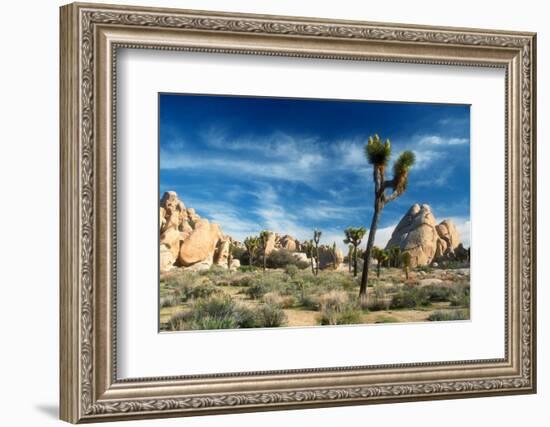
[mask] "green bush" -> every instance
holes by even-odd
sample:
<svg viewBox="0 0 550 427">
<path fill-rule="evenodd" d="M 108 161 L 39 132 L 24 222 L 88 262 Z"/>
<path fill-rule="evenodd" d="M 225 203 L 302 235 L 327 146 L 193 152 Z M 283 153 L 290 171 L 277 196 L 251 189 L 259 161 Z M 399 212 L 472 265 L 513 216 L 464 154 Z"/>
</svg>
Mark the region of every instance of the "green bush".
<svg viewBox="0 0 550 427">
<path fill-rule="evenodd" d="M 258 267 L 257 267 L 253 265 L 240 265 L 237 270 L 240 272 L 246 273 L 249 272 L 254 272 L 258 271 Z"/>
<path fill-rule="evenodd" d="M 469 289 L 468 292 L 458 293 L 455 294 L 450 297 L 450 306 L 455 307 L 469 307 L 470 305 L 470 298 Z"/>
<path fill-rule="evenodd" d="M 428 285 L 423 288 L 424 292 L 426 292 L 428 299 L 432 302 L 442 302 L 449 301 L 454 292 L 453 288 L 448 286 L 436 285 Z"/>
<path fill-rule="evenodd" d="M 322 308 L 319 319 L 319 323 L 322 325 L 333 325 L 356 324 L 361 323 L 361 316 L 362 312 L 354 305 L 349 304 L 338 309 L 339 310 L 332 308 Z"/>
<path fill-rule="evenodd" d="M 178 299 L 175 294 L 171 294 L 160 297 L 160 306 L 161 308 L 170 307 L 177 305 L 178 301 Z"/>
<path fill-rule="evenodd" d="M 279 306 L 271 304 L 261 304 L 257 309 L 256 315 L 257 317 L 257 327 L 278 327 L 286 324 L 287 318 L 283 310 Z"/>
<path fill-rule="evenodd" d="M 189 309 L 175 314 L 169 321 L 169 329 L 176 330 L 231 329 L 240 328 L 251 328 L 260 326 L 258 320 L 258 314 L 253 310 L 232 300 L 230 296 L 215 296 L 194 301 L 189 308 Z"/>
<path fill-rule="evenodd" d="M 299 268 L 296 265 L 292 264 L 287 264 L 285 267 L 285 273 L 292 279 L 294 279 L 298 273 L 299 272 Z"/>
<path fill-rule="evenodd" d="M 266 263 L 267 268 L 284 268 L 289 265 L 293 265 L 300 269 L 304 269 L 309 267 L 309 263 L 305 261 L 302 261 L 297 258 L 292 251 L 282 249 L 271 251 L 271 253 L 267 256 Z"/>
<path fill-rule="evenodd" d="M 386 290 L 384 284 L 377 284 L 374 288 L 374 292 L 370 299 L 368 299 L 367 306 L 368 311 L 380 311 L 389 309 L 390 303 L 390 299 L 386 295 Z"/>
<path fill-rule="evenodd" d="M 429 296 L 427 292 L 425 292 L 423 288 L 415 287 L 410 288 L 402 289 L 397 293 L 393 296 L 390 305 L 390 309 L 409 308 L 413 308 L 422 306 L 426 306 L 430 304 Z"/>
<path fill-rule="evenodd" d="M 428 320 L 433 321 L 447 321 L 464 320 L 468 320 L 470 317 L 469 309 L 463 309 L 461 310 L 442 310 L 434 311 L 428 318 Z"/>
</svg>

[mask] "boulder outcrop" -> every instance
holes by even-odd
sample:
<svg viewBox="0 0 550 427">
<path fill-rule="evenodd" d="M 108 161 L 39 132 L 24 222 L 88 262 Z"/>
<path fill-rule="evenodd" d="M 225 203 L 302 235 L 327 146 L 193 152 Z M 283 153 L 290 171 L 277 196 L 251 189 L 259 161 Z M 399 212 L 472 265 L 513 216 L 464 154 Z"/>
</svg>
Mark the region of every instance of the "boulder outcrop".
<svg viewBox="0 0 550 427">
<path fill-rule="evenodd" d="M 460 244 L 460 237 L 457 228 L 451 220 L 447 219 L 438 224 L 437 223 L 429 205 L 425 204 L 421 205 L 415 204 L 408 211 L 400 221 L 394 230 L 391 237 L 386 246 L 386 249 L 395 246 L 399 247 L 402 252 L 409 252 L 411 256 L 411 267 L 428 265 L 437 260 L 454 258 L 456 249 Z"/>
<path fill-rule="evenodd" d="M 231 239 L 224 235 L 219 225 L 211 223 L 206 219 L 201 217 L 191 208 L 186 208 L 183 202 L 178 197 L 177 192 L 169 191 L 164 193 L 160 201 L 160 219 L 159 223 L 160 231 L 160 272 L 167 271 L 175 266 L 188 267 L 195 269 L 209 268 L 218 259 L 221 265 L 224 260 L 222 252 L 228 249 L 219 243 Z M 225 267 L 227 264 L 227 252 L 225 258 Z"/>
</svg>

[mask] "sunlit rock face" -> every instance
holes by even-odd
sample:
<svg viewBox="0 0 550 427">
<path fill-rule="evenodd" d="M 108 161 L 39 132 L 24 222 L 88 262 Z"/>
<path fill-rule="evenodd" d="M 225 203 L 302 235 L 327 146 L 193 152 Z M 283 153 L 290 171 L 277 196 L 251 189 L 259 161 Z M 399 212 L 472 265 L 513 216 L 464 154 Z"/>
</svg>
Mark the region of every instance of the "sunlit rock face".
<svg viewBox="0 0 550 427">
<path fill-rule="evenodd" d="M 411 255 L 411 267 L 428 265 L 437 259 L 444 258 L 450 258 L 454 256 L 454 250 L 460 245 L 460 238 L 456 227 L 452 221 L 447 218 L 438 225 L 429 205 L 425 204 L 421 205 L 415 203 L 403 217 L 395 228 L 385 249 L 395 246 L 399 247 L 402 252 L 409 252 Z"/>
</svg>

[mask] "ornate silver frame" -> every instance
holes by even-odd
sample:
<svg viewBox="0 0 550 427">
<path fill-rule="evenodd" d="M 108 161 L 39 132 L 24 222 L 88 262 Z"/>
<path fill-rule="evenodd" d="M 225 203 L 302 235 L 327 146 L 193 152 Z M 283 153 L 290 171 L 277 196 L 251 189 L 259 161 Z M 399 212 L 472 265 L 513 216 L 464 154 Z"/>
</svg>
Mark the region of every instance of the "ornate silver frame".
<svg viewBox="0 0 550 427">
<path fill-rule="evenodd" d="M 536 35 L 527 33 L 329 20 L 90 4 L 73 4 L 61 7 L 61 31 L 60 132 L 61 137 L 60 270 L 60 349 L 61 419 L 74 423 L 81 422 L 332 406 L 536 392 L 536 286 L 535 83 Z M 115 139 L 116 121 L 116 52 L 119 47 L 342 59 L 498 67 L 506 69 L 506 209 L 506 337 L 504 359 L 243 373 L 164 378 L 117 379 L 116 368 L 116 233 Z"/>
</svg>

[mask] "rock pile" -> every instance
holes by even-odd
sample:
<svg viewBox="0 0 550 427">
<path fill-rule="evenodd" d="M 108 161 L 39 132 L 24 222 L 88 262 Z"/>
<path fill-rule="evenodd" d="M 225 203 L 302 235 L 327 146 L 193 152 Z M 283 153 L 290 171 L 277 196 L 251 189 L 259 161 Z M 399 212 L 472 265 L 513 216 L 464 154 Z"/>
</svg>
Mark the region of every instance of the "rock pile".
<svg viewBox="0 0 550 427">
<path fill-rule="evenodd" d="M 408 251 L 411 255 L 411 267 L 428 265 L 435 261 L 443 259 L 453 259 L 457 255 L 457 251 L 463 254 L 464 248 L 460 242 L 460 237 L 457 228 L 451 220 L 447 219 L 438 224 L 437 223 L 429 205 L 425 204 L 421 205 L 415 204 L 408 211 L 400 221 L 394 230 L 386 248 L 387 249 L 393 246 L 397 246 L 403 251 Z"/>
<path fill-rule="evenodd" d="M 191 208 L 187 208 L 174 191 L 165 192 L 160 202 L 160 271 L 164 272 L 175 266 L 186 267 L 199 270 L 209 268 L 212 264 L 216 264 L 227 267 L 227 260 L 229 244 L 233 239 L 229 236 L 224 235 L 219 225 L 211 223 L 206 218 L 202 218 Z M 231 268 L 236 268 L 239 260 L 233 260 Z"/>
</svg>

